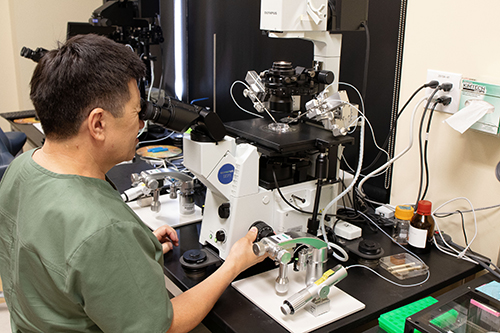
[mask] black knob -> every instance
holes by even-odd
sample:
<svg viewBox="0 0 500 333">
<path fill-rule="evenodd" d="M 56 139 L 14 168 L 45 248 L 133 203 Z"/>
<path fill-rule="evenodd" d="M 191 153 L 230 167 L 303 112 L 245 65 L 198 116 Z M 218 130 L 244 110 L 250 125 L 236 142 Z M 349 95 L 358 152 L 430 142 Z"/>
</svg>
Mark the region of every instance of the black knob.
<svg viewBox="0 0 500 333">
<path fill-rule="evenodd" d="M 327 84 L 331 84 L 334 80 L 334 76 L 333 72 L 325 70 L 321 70 L 318 74 L 318 78 L 317 78 L 319 83 Z"/>
<path fill-rule="evenodd" d="M 254 226 L 257 227 L 258 231 L 258 233 L 255 242 L 257 242 L 261 240 L 261 239 L 275 234 L 271 226 L 270 226 L 266 223 L 262 221 L 257 221 L 253 223 L 250 228 Z"/>
<path fill-rule="evenodd" d="M 198 264 L 204 262 L 207 258 L 207 257 L 206 253 L 202 251 L 197 249 L 192 249 L 194 250 L 189 250 L 187 251 L 183 254 L 183 258 L 187 263 L 192 264 Z"/>
<path fill-rule="evenodd" d="M 229 217 L 230 213 L 230 204 L 228 203 L 223 203 L 223 204 L 219 206 L 218 211 L 219 217 L 223 219 L 227 219 Z"/>
<path fill-rule="evenodd" d="M 368 255 L 376 255 L 380 253 L 381 252 L 381 248 L 380 244 L 374 241 L 370 240 L 363 240 L 359 243 L 358 250 L 362 253 Z"/>
<path fill-rule="evenodd" d="M 215 237 L 218 242 L 224 243 L 226 240 L 226 235 L 224 231 L 225 230 L 219 230 L 218 232 L 217 230 Z"/>
</svg>

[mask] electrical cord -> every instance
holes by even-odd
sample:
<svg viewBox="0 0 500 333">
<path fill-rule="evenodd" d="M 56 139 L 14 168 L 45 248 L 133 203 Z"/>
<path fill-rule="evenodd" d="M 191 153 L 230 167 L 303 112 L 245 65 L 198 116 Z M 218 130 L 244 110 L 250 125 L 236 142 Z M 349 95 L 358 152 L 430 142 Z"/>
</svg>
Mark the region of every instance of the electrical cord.
<svg viewBox="0 0 500 333">
<path fill-rule="evenodd" d="M 152 60 L 150 60 L 151 74 L 151 81 L 149 87 L 148 96 L 147 100 L 150 101 L 151 99 L 151 95 L 154 85 L 155 76 L 154 73 L 154 61 Z"/>
<path fill-rule="evenodd" d="M 364 147 L 364 137 L 365 123 L 363 118 L 360 126 L 359 151 L 358 166 L 356 172 L 352 181 L 350 185 L 342 192 L 338 196 L 328 203 L 324 209 L 324 214 L 321 215 L 320 224 L 321 230 L 326 243 L 328 243 L 325 229 L 325 216 L 330 209 L 335 203 L 352 189 L 356 183 L 360 175 L 363 161 Z M 358 94 L 360 98 L 363 114 L 365 113 L 364 103 L 363 99 L 358 89 L 352 85 L 348 83 L 339 82 L 339 84 L 343 84 L 352 87 Z"/>
<path fill-rule="evenodd" d="M 409 144 L 406 148 L 393 158 L 378 168 L 374 170 L 363 178 L 359 183 L 357 187 L 358 192 L 362 197 L 366 197 L 362 189 L 363 184 L 371 177 L 381 171 L 385 169 L 391 165 L 397 160 L 405 154 L 412 147 L 413 143 L 413 124 L 416 112 L 421 103 L 426 100 L 426 96 L 418 102 L 413 111 L 410 123 L 409 136 Z"/>
<path fill-rule="evenodd" d="M 470 250 L 465 251 L 466 254 L 467 255 L 461 258 L 465 260 L 477 265 L 481 266 L 490 273 L 496 278 L 500 281 L 500 269 L 496 265 L 492 263 L 490 259 L 483 256 L 475 253 Z M 452 247 L 455 252 L 463 251 L 464 248 L 448 239 L 448 243 L 445 241 L 442 232 L 437 233 L 440 237 L 442 242 L 446 244 L 450 248 Z M 446 254 L 457 257 L 456 255 L 442 247 L 438 238 L 434 234 L 434 243 L 437 249 Z"/>
<path fill-rule="evenodd" d="M 260 118 L 264 118 L 263 116 L 250 111 L 245 109 L 239 105 L 236 101 L 234 97 L 233 90 L 234 86 L 236 83 L 240 83 L 244 85 L 247 89 L 251 90 L 249 86 L 245 83 L 242 81 L 238 80 L 234 82 L 233 83 L 230 88 L 230 94 L 233 101 L 238 108 L 243 111 L 247 113 Z"/>
<path fill-rule="evenodd" d="M 468 241 L 466 232 L 465 227 L 464 213 L 460 210 L 456 210 L 455 212 L 447 214 L 448 215 L 440 215 L 442 216 L 435 215 L 436 218 L 445 218 L 454 215 L 455 213 L 459 213 L 461 215 L 462 229 L 464 237 L 465 243 L 467 245 L 468 245 Z"/>
<path fill-rule="evenodd" d="M 331 250 L 332 248 L 332 256 L 338 260 L 342 262 L 344 262 L 348 261 L 349 257 L 348 253 L 340 246 L 332 242 L 327 242 L 328 245 Z M 342 256 L 338 255 L 335 251 L 339 251 Z"/>
<path fill-rule="evenodd" d="M 426 114 L 431 102 L 433 101 L 434 97 L 439 90 L 443 90 L 443 91 L 447 92 L 451 90 L 453 86 L 451 83 L 444 83 L 437 86 L 432 92 L 425 107 L 422 115 L 420 124 L 419 129 L 419 141 L 420 163 L 420 180 L 419 191 L 416 202 L 415 206 L 417 206 L 418 202 L 421 198 L 423 182 L 423 174 L 424 166 L 422 146 L 422 134 L 423 126 Z M 439 100 L 437 100 L 434 105 L 433 111 L 437 104 Z M 431 122 L 428 122 L 429 127 Z M 451 103 L 451 98 L 450 101 Z"/>
<path fill-rule="evenodd" d="M 500 204 L 495 205 L 486 207 L 479 208 L 475 208 L 474 211 L 478 211 L 487 210 L 491 209 L 500 208 Z M 447 216 L 459 213 L 456 210 L 455 212 L 451 212 L 437 213 L 436 214 L 443 215 L 447 215 Z M 471 210 L 461 210 L 462 213 L 470 213 L 473 211 Z M 438 216 L 436 215 L 436 217 L 440 217 L 442 216 Z"/>
<path fill-rule="evenodd" d="M 357 106 L 349 102 L 347 102 L 343 100 L 333 100 L 333 99 L 330 101 L 334 101 L 339 102 L 345 105 L 348 105 L 353 108 L 358 112 L 360 116 L 353 121 L 353 122 L 346 127 L 350 128 L 354 124 L 356 127 L 362 117 L 364 119 L 368 125 L 369 128 L 373 139 L 374 144 L 381 154 L 383 152 L 389 158 L 390 156 L 388 152 L 378 145 L 375 135 L 373 127 L 371 123 L 367 117 L 361 112 Z M 324 112 L 320 114 L 320 115 L 331 112 L 327 110 L 327 111 Z M 328 89 L 331 85 L 330 85 L 324 89 L 324 91 Z M 354 131 L 347 133 L 350 134 L 354 132 Z M 352 170 L 352 168 L 348 167 Z"/>
<path fill-rule="evenodd" d="M 370 34 L 367 22 L 362 22 L 361 25 L 365 30 L 366 41 L 364 69 L 363 82 L 361 94 L 364 100 L 365 98 L 366 100 L 366 94 L 368 78 L 368 72 L 370 53 L 370 45 L 371 43 Z"/>
<path fill-rule="evenodd" d="M 425 137 L 425 141 L 424 146 L 423 155 L 421 155 L 421 158 L 423 158 L 424 171 L 425 177 L 425 189 L 421 197 L 420 196 L 420 200 L 424 200 L 428 190 L 429 184 L 429 177 L 428 154 L 428 146 L 429 138 L 430 126 L 432 119 L 433 114 L 435 109 L 439 102 L 435 102 L 432 107 L 430 113 L 427 124 L 427 129 Z M 420 184 L 419 193 L 421 193 L 423 182 L 423 174 L 421 171 L 420 176 Z"/>
<path fill-rule="evenodd" d="M 431 102 L 435 95 L 441 88 L 440 86 L 439 86 L 434 89 L 429 98 L 422 114 L 419 129 L 419 153 L 420 159 L 419 157 L 420 163 L 420 180 L 419 191 L 418 193 L 416 202 L 415 206 L 416 208 L 419 200 L 420 200 L 422 192 L 423 172 L 424 167 L 423 164 L 423 160 L 422 155 L 423 157 L 422 144 L 422 131 L 425 118 L 426 114 Z"/>
<path fill-rule="evenodd" d="M 349 257 L 346 251 L 340 246 L 332 242 L 328 242 L 326 238 L 326 231 L 323 230 L 323 234 L 325 239 L 325 243 L 327 243 L 329 249 L 332 249 L 332 253 L 333 257 L 340 261 L 345 262 L 349 259 Z M 283 201 L 287 203 L 290 207 L 302 213 L 311 215 L 314 213 L 310 212 L 307 212 L 293 205 L 287 200 L 286 199 L 282 193 L 279 187 L 274 169 L 273 170 L 273 176 L 276 188 Z M 341 255 L 337 254 L 336 251 L 340 253 Z M 324 219 L 324 217 L 321 218 Z"/>
<path fill-rule="evenodd" d="M 424 149 L 424 157 L 425 175 L 426 179 L 425 184 L 426 184 L 424 192 L 422 195 L 421 200 L 424 200 L 428 190 L 429 186 L 429 172 L 428 159 L 427 157 L 430 128 L 433 116 L 435 109 L 438 104 L 449 105 L 452 99 L 448 96 L 443 96 L 438 98 L 437 98 L 431 110 L 428 120 L 426 129 Z"/>
<path fill-rule="evenodd" d="M 164 137 L 157 139 L 145 141 L 142 141 L 139 143 L 143 144 L 145 143 L 150 144 L 148 143 L 153 143 L 165 140 L 171 137 L 175 132 L 171 132 L 171 133 Z"/>
<path fill-rule="evenodd" d="M 435 226 L 444 244 L 450 249 L 456 253 L 455 257 L 460 258 L 464 258 L 466 253 L 469 249 L 471 245 L 474 241 L 477 235 L 477 224 L 476 215 L 472 204 L 469 199 L 468 199 L 464 197 L 459 197 L 449 200 L 441 205 L 432 212 L 432 216 L 435 216 L 435 212 L 436 212 L 444 206 L 452 202 L 459 200 L 466 200 L 469 204 L 473 213 L 474 222 L 475 228 L 475 232 L 474 236 L 468 245 L 460 252 L 458 251 L 454 248 L 449 245 L 443 237 L 441 231 L 439 227 L 439 223 L 435 220 Z M 465 259 L 466 260 L 470 258 Z"/>
<path fill-rule="evenodd" d="M 430 81 L 417 89 L 410 97 L 406 102 L 401 109 L 394 118 L 391 124 L 390 129 L 382 146 L 382 148 L 386 148 L 388 144 L 390 137 L 394 135 L 397 126 L 397 122 L 402 113 L 417 94 L 423 89 L 428 87 L 435 88 L 439 84 L 438 81 Z M 372 162 L 367 166 L 362 169 L 362 171 L 370 169 L 377 162 L 381 155 L 381 152 L 379 152 Z"/>
<path fill-rule="evenodd" d="M 356 264 L 345 268 L 348 269 L 356 267 L 359 267 L 367 269 L 371 271 L 383 279 L 397 286 L 402 287 L 414 287 L 419 286 L 428 281 L 430 277 L 430 270 L 427 271 L 427 276 L 424 281 L 418 283 L 406 285 L 400 284 L 386 278 L 380 275 L 379 273 L 368 267 L 363 265 Z M 416 258 L 423 264 L 425 265 L 425 262 L 419 257 L 409 250 L 407 249 L 397 242 L 370 218 L 366 214 L 359 212 L 364 218 L 370 222 L 392 241 L 394 243 L 400 247 L 405 251 L 409 253 Z M 349 207 L 345 209 L 350 209 Z"/>
<path fill-rule="evenodd" d="M 469 245 L 467 237 L 467 235 L 465 227 L 465 222 L 463 213 L 459 210 L 457 210 L 460 214 L 461 215 L 462 229 L 463 233 L 466 246 L 468 246 Z"/>
<path fill-rule="evenodd" d="M 297 211 L 305 214 L 309 214 L 311 215 L 314 213 L 305 211 L 293 205 L 287 200 L 286 199 L 281 191 L 280 187 L 279 186 L 274 168 L 273 167 L 272 173 L 273 171 L 273 175 L 275 186 L 279 194 L 283 201 L 287 204 L 292 208 Z"/>
<path fill-rule="evenodd" d="M 412 287 L 416 287 L 421 285 L 428 281 L 430 277 L 430 272 L 431 271 L 427 270 L 427 275 L 425 280 L 421 282 L 418 283 L 405 285 L 406 284 L 400 284 L 389 279 L 383 276 L 379 273 L 377 272 L 373 269 L 367 266 L 359 264 L 355 264 L 347 267 L 346 266 L 346 270 L 357 267 L 364 268 L 368 270 L 377 275 L 377 276 L 390 283 L 397 286 L 407 288 Z"/>
</svg>

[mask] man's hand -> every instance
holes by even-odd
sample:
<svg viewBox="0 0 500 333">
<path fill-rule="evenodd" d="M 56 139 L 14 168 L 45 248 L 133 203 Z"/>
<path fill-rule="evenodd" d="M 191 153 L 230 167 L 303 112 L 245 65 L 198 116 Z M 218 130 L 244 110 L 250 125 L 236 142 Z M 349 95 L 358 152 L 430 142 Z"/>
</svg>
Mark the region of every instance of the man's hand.
<svg viewBox="0 0 500 333">
<path fill-rule="evenodd" d="M 247 268 L 265 259 L 266 255 L 258 257 L 253 253 L 252 246 L 257 234 L 257 230 L 254 226 L 246 235 L 235 243 L 231 249 L 229 254 L 224 263 L 213 273 L 197 285 L 172 299 L 172 303 L 174 311 L 173 322 L 168 332 L 187 332 L 193 329 L 207 314 L 224 291 L 236 276 Z"/>
<path fill-rule="evenodd" d="M 178 237 L 176 231 L 170 226 L 168 225 L 164 225 L 153 231 L 154 234 L 162 245 L 164 254 L 173 249 L 173 246 L 178 246 L 179 242 Z"/>
<path fill-rule="evenodd" d="M 236 276 L 240 273 L 253 265 L 264 260 L 268 255 L 264 255 L 259 257 L 254 254 L 252 247 L 255 240 L 258 232 L 256 227 L 252 227 L 245 236 L 240 239 L 233 245 L 227 258 L 226 259 L 226 263 L 230 263 L 234 267 L 236 271 Z"/>
</svg>

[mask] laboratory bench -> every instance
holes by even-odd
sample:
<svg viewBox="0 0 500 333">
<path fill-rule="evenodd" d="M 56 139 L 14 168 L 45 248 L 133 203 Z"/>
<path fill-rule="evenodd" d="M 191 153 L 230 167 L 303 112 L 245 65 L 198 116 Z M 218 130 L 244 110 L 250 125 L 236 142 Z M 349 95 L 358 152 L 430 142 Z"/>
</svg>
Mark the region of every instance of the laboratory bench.
<svg viewBox="0 0 500 333">
<path fill-rule="evenodd" d="M 378 332 L 376 325 L 378 317 L 382 314 L 418 300 L 464 279 L 473 277 L 483 269 L 479 266 L 456 259 L 434 249 L 429 253 L 419 256 L 429 266 L 430 274 L 428 281 L 418 287 L 404 288 L 395 286 L 385 281 L 370 271 L 362 268 L 352 268 L 348 270 L 348 276 L 335 286 L 366 305 L 364 309 L 317 329 L 312 332 L 364 332 L 367 328 L 371 332 Z M 203 321 L 204 325 L 213 332 L 253 332 L 266 333 L 287 332 L 287 330 L 233 287 L 229 286 Z M 199 243 L 201 221 L 176 228 L 180 241 L 178 246 L 164 256 L 164 272 L 167 279 L 182 293 L 191 288 L 215 271 L 218 265 L 212 265 L 204 271 L 194 272 L 185 272 L 179 261 L 183 253 L 188 250 L 205 248 Z M 131 163 L 125 163 L 114 167 L 108 172 L 108 176 L 117 186 L 118 190 L 122 192 L 131 186 L 130 174 L 152 168 L 148 163 L 137 158 Z M 363 225 L 363 238 L 379 242 L 387 255 L 400 253 L 404 251 L 392 242 L 385 235 L 378 231 L 374 231 L 366 225 Z M 25 132 L 35 146 L 42 146 L 43 136 L 33 125 L 16 124 L 10 119 L 13 129 Z M 237 280 L 263 272 L 276 267 L 270 259 L 266 260 L 242 273 Z M 400 281 L 381 268 L 375 267 L 378 272 L 396 282 L 407 284 L 413 284 L 425 280 L 425 275 Z M 328 269 L 338 264 L 337 260 L 330 258 L 326 265 Z M 348 262 L 342 263 L 345 267 L 358 263 L 352 258 Z M 274 289 L 268 291 L 274 294 Z M 288 274 L 295 274 L 292 270 Z"/>
<path fill-rule="evenodd" d="M 418 255 L 429 266 L 430 274 L 428 281 L 418 287 L 404 288 L 395 286 L 385 281 L 367 269 L 355 267 L 348 270 L 348 276 L 335 286 L 364 304 L 366 308 L 318 329 L 312 332 L 362 332 L 377 324 L 378 317 L 382 314 L 418 300 L 463 280 L 473 278 L 477 272 L 482 271 L 482 267 L 449 256 L 433 248 L 429 253 Z M 204 325 L 213 332 L 231 332 L 266 333 L 287 332 L 287 330 L 233 287 L 229 286 L 203 321 Z M 179 292 L 183 292 L 195 286 L 217 269 L 218 264 L 210 266 L 204 271 L 188 272 L 183 269 L 179 260 L 186 251 L 194 249 L 207 249 L 198 242 L 202 222 L 198 222 L 176 227 L 180 245 L 164 255 L 164 274 Z M 124 164 L 116 166 L 107 173 L 121 192 L 130 186 L 130 174 L 152 167 L 140 159 L 136 159 L 133 163 Z M 401 248 L 396 245 L 380 231 L 374 231 L 367 225 L 359 225 L 363 230 L 363 238 L 377 242 L 385 251 L 384 255 L 391 255 L 403 252 Z M 277 267 L 271 259 L 265 261 L 249 269 L 238 276 L 236 281 Z M 375 267 L 377 272 L 394 281 L 403 284 L 414 284 L 424 280 L 425 276 L 399 280 L 381 268 Z M 341 262 L 331 257 L 326 264 L 327 268 L 331 268 Z M 345 267 L 358 263 L 352 257 L 348 262 L 341 264 Z M 296 273 L 289 269 L 289 275 Z M 275 293 L 272 288 L 269 293 Z"/>
<path fill-rule="evenodd" d="M 352 268 L 348 270 L 348 276 L 335 286 L 365 304 L 364 309 L 318 329 L 313 332 L 355 332 L 374 321 L 382 314 L 427 296 L 461 280 L 472 276 L 482 270 L 479 266 L 453 258 L 433 249 L 430 253 L 420 256 L 430 268 L 430 275 L 429 280 L 420 286 L 409 288 L 397 287 L 385 281 L 368 270 L 361 268 Z M 215 305 L 203 322 L 206 327 L 215 332 L 288 332 L 283 327 L 230 285 Z M 176 228 L 180 242 L 179 246 L 165 255 L 164 266 L 165 275 L 182 291 L 190 289 L 212 273 L 216 267 L 211 267 L 205 272 L 192 273 L 184 271 L 180 264 L 179 260 L 184 252 L 191 249 L 199 249 L 203 248 L 198 241 L 200 226 L 200 222 Z M 402 249 L 393 244 L 387 237 L 380 232 L 374 232 L 367 228 L 363 228 L 363 237 L 380 243 L 387 255 L 401 253 Z M 273 268 L 275 263 L 266 258 L 266 261 L 249 270 L 236 279 L 246 277 Z M 404 284 L 412 284 L 424 280 L 425 276 L 415 277 L 401 281 L 395 278 L 380 268 L 375 268 L 379 273 L 397 282 Z M 340 262 L 332 258 L 327 263 L 327 269 L 334 266 Z M 357 263 L 351 258 L 347 263 L 341 263 L 346 267 Z M 274 289 L 268 291 L 274 294 Z M 295 273 L 290 270 L 289 275 Z M 335 298 L 330 300 L 335 303 Z"/>
</svg>

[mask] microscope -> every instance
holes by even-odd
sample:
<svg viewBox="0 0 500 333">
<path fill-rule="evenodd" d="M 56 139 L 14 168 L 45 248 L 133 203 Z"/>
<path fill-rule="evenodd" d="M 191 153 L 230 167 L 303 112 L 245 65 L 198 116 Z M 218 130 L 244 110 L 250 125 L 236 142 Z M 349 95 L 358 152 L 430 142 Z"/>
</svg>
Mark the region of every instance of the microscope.
<svg viewBox="0 0 500 333">
<path fill-rule="evenodd" d="M 326 0 L 303 0 L 283 1 L 261 0 L 261 29 L 267 31 L 270 37 L 310 39 L 315 45 L 315 62 L 312 68 L 295 66 L 286 61 L 276 61 L 270 69 L 260 74 L 250 73 L 247 77 L 251 87 L 246 93 L 256 107 L 266 117 L 222 123 L 215 113 L 170 99 L 162 106 L 154 106 L 148 101 L 143 120 L 149 119 L 171 130 L 182 132 L 191 127 L 192 131 L 183 137 L 184 166 L 207 187 L 199 243 L 211 247 L 222 259 L 226 258 L 233 244 L 245 235 L 250 225 L 256 221 L 265 221 L 276 233 L 291 232 L 305 232 L 318 237 L 319 215 L 335 213 L 336 205 L 328 212 L 323 210 L 338 194 L 338 161 L 344 145 L 354 142 L 353 138 L 346 134 L 349 127 L 354 125 L 357 117 L 351 107 L 336 94 L 340 57 L 341 35 L 334 33 L 329 15 L 332 5 Z M 350 3 L 337 1 L 334 13 L 337 20 L 341 11 L 340 2 L 344 11 Z M 305 103 L 307 111 L 301 111 Z"/>
<path fill-rule="evenodd" d="M 267 31 L 270 37 L 283 38 L 302 38 L 314 41 L 315 62 L 312 68 L 296 66 L 287 61 L 275 61 L 271 68 L 261 73 L 249 72 L 246 77 L 250 87 L 243 93 L 252 100 L 255 109 L 264 117 L 224 123 L 228 136 L 218 143 L 199 142 L 188 135 L 184 137 L 184 164 L 207 188 L 204 214 L 200 235 L 200 243 L 212 247 L 223 259 L 227 256 L 232 245 L 248 231 L 248 225 L 256 221 L 264 221 L 278 233 L 289 232 L 307 232 L 314 236 L 318 236 L 319 214 L 335 213 L 336 205 L 328 212 L 323 210 L 338 194 L 338 183 L 339 159 L 344 145 L 353 143 L 354 139 L 346 134 L 349 127 L 356 125 L 357 114 L 337 92 L 337 86 L 340 58 L 341 35 L 332 33 L 328 26 L 330 5 L 327 0 L 306 1 L 302 0 L 285 1 L 261 0 L 261 30 Z M 350 5 L 344 2 L 344 10 Z M 341 11 L 337 5 L 336 14 Z"/>
</svg>

